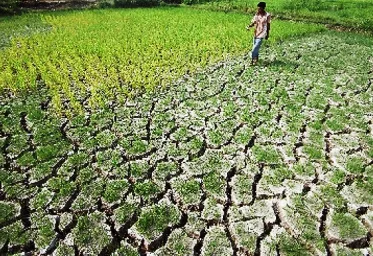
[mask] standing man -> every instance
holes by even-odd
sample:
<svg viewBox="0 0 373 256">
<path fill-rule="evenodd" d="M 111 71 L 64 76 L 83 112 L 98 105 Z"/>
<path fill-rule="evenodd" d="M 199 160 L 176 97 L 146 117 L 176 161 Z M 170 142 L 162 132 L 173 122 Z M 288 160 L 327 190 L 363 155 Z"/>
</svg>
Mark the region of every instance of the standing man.
<svg viewBox="0 0 373 256">
<path fill-rule="evenodd" d="M 264 39 L 268 40 L 269 36 L 270 27 L 271 19 L 271 15 L 265 11 L 266 6 L 266 2 L 259 2 L 257 6 L 258 8 L 256 13 L 251 22 L 246 28 L 248 31 L 251 27 L 255 26 L 254 37 L 252 53 L 252 60 L 251 64 L 253 65 L 257 64 L 259 56 L 259 50 L 263 40 Z"/>
</svg>

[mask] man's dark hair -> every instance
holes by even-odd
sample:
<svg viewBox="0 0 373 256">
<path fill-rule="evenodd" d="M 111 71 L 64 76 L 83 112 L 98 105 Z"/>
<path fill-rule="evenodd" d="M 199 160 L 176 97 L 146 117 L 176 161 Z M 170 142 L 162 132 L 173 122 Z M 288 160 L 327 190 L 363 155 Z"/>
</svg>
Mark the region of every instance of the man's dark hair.
<svg viewBox="0 0 373 256">
<path fill-rule="evenodd" d="M 259 2 L 257 6 L 258 7 L 260 7 L 264 9 L 266 7 L 266 3 L 264 2 Z"/>
</svg>

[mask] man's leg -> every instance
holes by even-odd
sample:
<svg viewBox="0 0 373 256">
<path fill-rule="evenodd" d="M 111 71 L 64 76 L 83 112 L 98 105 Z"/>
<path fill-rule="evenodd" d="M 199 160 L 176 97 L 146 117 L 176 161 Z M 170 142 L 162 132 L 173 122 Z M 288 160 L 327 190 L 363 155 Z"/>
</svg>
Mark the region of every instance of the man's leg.
<svg viewBox="0 0 373 256">
<path fill-rule="evenodd" d="M 252 64 L 256 64 L 256 63 L 258 60 L 259 54 L 259 50 L 262 43 L 262 40 L 264 39 L 258 38 L 254 38 L 253 44 L 252 55 Z"/>
</svg>

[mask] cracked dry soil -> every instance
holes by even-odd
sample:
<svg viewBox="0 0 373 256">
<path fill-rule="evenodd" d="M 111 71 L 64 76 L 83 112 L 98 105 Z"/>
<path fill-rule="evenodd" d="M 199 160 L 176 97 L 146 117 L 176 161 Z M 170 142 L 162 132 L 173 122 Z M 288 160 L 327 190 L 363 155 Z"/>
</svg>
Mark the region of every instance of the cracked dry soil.
<svg viewBox="0 0 373 256">
<path fill-rule="evenodd" d="M 373 47 L 346 42 L 344 34 L 320 34 L 263 49 L 264 62 L 256 67 L 249 66 L 248 56 L 243 56 L 218 64 L 192 76 L 185 76 L 167 89 L 141 95 L 123 103 L 111 102 L 106 109 L 86 109 L 85 115 L 58 119 L 53 113 L 49 97 L 41 90 L 37 93 L 15 97 L 1 95 L 0 128 L 0 254 L 51 255 L 324 255 L 373 255 L 373 145 L 372 100 L 373 58 L 366 53 L 373 52 Z"/>
</svg>

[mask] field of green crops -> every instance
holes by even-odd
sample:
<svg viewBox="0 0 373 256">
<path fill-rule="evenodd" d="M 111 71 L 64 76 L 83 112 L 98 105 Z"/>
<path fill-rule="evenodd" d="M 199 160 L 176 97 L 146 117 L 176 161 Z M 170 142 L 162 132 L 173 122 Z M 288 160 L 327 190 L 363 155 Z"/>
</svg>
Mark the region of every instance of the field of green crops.
<svg viewBox="0 0 373 256">
<path fill-rule="evenodd" d="M 52 97 L 52 103 L 57 112 L 72 111 L 82 113 L 82 100 L 88 100 L 91 107 L 104 106 L 110 101 L 133 94 L 134 90 L 143 89 L 150 90 L 164 85 L 186 73 L 191 73 L 208 65 L 248 51 L 250 43 L 249 34 L 244 28 L 249 21 L 249 17 L 241 14 L 226 15 L 222 13 L 173 8 L 163 9 L 104 10 L 64 13 L 57 15 L 42 15 L 41 19 L 47 27 L 51 27 L 49 33 L 39 33 L 29 36 L 12 38 L 9 43 L 11 45 L 0 52 L 0 70 L 0 90 L 8 89 L 12 92 L 34 89 L 40 86 L 47 87 Z M 275 21 L 272 43 L 290 37 L 322 30 L 321 26 Z"/>
<path fill-rule="evenodd" d="M 319 255 L 373 255 L 373 38 L 357 34 L 332 32 L 319 25 L 274 20 L 270 40 L 263 45 L 259 66 L 250 66 L 251 33 L 244 30 L 252 15 L 180 8 L 154 8 L 150 9 L 99 10 L 40 13 L 2 19 L 0 25 L 0 161 L 0 255 L 126 255 L 170 256 Z"/>
<path fill-rule="evenodd" d="M 370 0 L 267 0 L 267 9 L 272 15 L 286 19 L 299 20 L 304 20 L 318 23 L 348 27 L 348 29 L 361 30 L 373 33 L 373 2 Z M 233 11 L 247 13 L 255 12 L 257 1 L 233 0 L 219 0 L 217 1 L 210 1 L 202 4 L 196 5 L 194 7 L 228 12 Z"/>
</svg>

